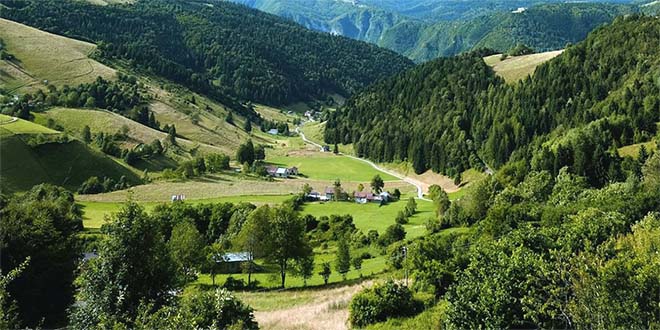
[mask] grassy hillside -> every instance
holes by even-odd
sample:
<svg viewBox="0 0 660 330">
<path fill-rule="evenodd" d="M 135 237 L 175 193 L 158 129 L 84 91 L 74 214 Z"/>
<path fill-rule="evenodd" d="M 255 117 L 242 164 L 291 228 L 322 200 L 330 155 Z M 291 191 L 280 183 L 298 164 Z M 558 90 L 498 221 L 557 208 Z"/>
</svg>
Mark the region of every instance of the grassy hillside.
<svg viewBox="0 0 660 330">
<path fill-rule="evenodd" d="M 50 84 L 58 86 L 79 84 L 93 81 L 99 76 L 110 79 L 116 76 L 114 70 L 88 57 L 97 47 L 92 44 L 41 31 L 31 27 L 4 19 L 0 19 L 0 37 L 3 41 L 8 52 L 16 57 L 16 61 L 0 60 L 0 85 L 7 90 L 31 91 L 40 88 L 45 88 L 44 79 Z"/>
<path fill-rule="evenodd" d="M 511 57 L 509 57 L 504 60 L 501 59 L 502 54 L 497 54 L 486 57 L 484 60 L 488 65 L 492 67 L 495 72 L 509 83 L 513 83 L 525 78 L 533 73 L 537 66 L 561 54 L 564 50 L 558 50 L 556 51 L 552 51 L 534 54 Z"/>
<path fill-rule="evenodd" d="M 44 183 L 51 183 L 75 190 L 86 180 L 91 176 L 110 177 L 116 180 L 125 175 L 129 181 L 135 183 L 139 182 L 139 177 L 133 172 L 107 156 L 90 148 L 79 141 L 75 140 L 67 142 L 48 142 L 35 145 L 29 141 L 37 138 L 36 130 L 32 127 L 28 130 L 22 130 L 22 134 L 14 134 L 2 125 L 0 129 L 0 189 L 4 192 L 24 191 L 37 184 Z M 44 126 L 39 134 L 50 131 Z M 7 125 L 12 128 L 14 123 Z"/>
<path fill-rule="evenodd" d="M 215 2 L 210 6 L 201 1 L 175 1 L 176 7 L 168 0 L 141 0 L 130 6 L 97 6 L 78 1 L 28 0 L 25 6 L 14 5 L 0 12 L 0 16 L 40 28 L 70 36 L 80 36 L 101 44 L 100 56 L 107 60 L 125 60 L 133 66 L 187 86 L 200 93 L 222 99 L 225 104 L 239 99 L 272 104 L 286 104 L 318 98 L 322 99 L 331 94 L 338 93 L 346 96 L 375 81 L 410 67 L 411 61 L 393 52 L 364 43 L 312 31 L 274 16 L 223 1 Z"/>
</svg>

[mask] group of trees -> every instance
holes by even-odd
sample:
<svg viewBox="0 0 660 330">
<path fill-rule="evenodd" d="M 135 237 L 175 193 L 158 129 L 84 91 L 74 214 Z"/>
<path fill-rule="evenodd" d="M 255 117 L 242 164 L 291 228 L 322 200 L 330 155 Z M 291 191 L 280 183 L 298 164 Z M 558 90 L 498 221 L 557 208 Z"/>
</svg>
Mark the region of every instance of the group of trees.
<svg viewBox="0 0 660 330">
<path fill-rule="evenodd" d="M 549 171 L 535 171 L 525 166 L 513 171 L 502 170 L 495 175 L 473 185 L 461 200 L 449 202 L 443 191 L 434 187 L 432 196 L 443 227 L 472 224 L 474 229 L 467 234 L 432 233 L 409 243 L 409 264 L 414 280 L 413 289 L 420 292 L 429 292 L 449 303 L 443 318 L 444 326 L 453 329 L 471 328 L 534 327 L 548 328 L 617 327 L 649 328 L 660 321 L 657 292 L 660 288 L 660 269 L 657 258 L 652 252 L 660 241 L 659 220 L 660 152 L 647 157 L 639 176 L 631 175 L 624 182 L 608 184 L 601 188 L 591 188 L 586 177 L 577 176 L 563 167 L 555 177 Z M 457 215 L 467 223 L 454 223 L 446 219 Z M 400 268 L 402 264 L 392 263 L 393 267 Z"/>
<path fill-rule="evenodd" d="M 513 85 L 506 84 L 474 53 L 451 58 L 442 58 L 422 65 L 369 87 L 366 91 L 348 100 L 342 109 L 329 115 L 325 133 L 326 143 L 354 143 L 358 154 L 379 161 L 409 160 L 418 174 L 429 169 L 454 176 L 469 168 L 483 168 L 483 161 L 498 168 L 510 160 L 531 160 L 543 144 L 546 149 L 541 169 L 556 171 L 565 166 L 599 184 L 610 181 L 606 174 L 619 160 L 613 149 L 626 145 L 647 141 L 657 133 L 655 124 L 660 118 L 660 90 L 653 75 L 659 55 L 657 44 L 659 24 L 656 18 L 631 16 L 617 19 L 612 25 L 596 30 L 582 43 L 570 47 L 559 57 L 538 67 L 533 76 Z M 576 136 L 571 142 L 563 138 L 568 133 Z"/>
<path fill-rule="evenodd" d="M 263 145 L 259 145 L 255 146 L 251 140 L 249 140 L 245 143 L 240 145 L 237 151 L 236 159 L 238 163 L 242 164 L 246 164 L 252 166 L 255 162 L 255 161 L 259 162 L 265 160 L 266 156 L 265 152 L 265 148 Z"/>
<path fill-rule="evenodd" d="M 316 97 L 321 98 L 330 93 L 339 93 L 347 96 L 372 82 L 412 66 L 411 61 L 393 52 L 349 39 L 311 31 L 289 21 L 235 4 L 220 2 L 210 6 L 193 2 L 173 2 L 162 0 L 140 1 L 130 6 L 97 6 L 80 2 L 48 0 L 44 1 L 25 1 L 23 6 L 9 6 L 2 11 L 2 17 L 60 34 L 89 40 L 99 44 L 100 56 L 105 59 L 124 59 L 135 68 L 144 69 L 212 97 L 233 108 L 246 111 L 234 98 L 276 104 L 289 103 Z"/>
<path fill-rule="evenodd" d="M 202 176 L 208 173 L 217 173 L 230 169 L 230 157 L 221 153 L 215 153 L 207 155 L 194 157 L 193 159 L 180 162 L 179 166 L 175 170 L 167 169 L 163 172 L 163 177 L 170 179 L 174 178 L 185 179 Z"/>
<path fill-rule="evenodd" d="M 102 180 L 95 176 L 93 176 L 83 182 L 78 190 L 78 194 L 96 194 L 114 191 L 119 190 L 127 189 L 130 185 L 125 176 L 121 176 L 119 180 L 116 183 L 111 177 L 104 177 Z"/>
</svg>

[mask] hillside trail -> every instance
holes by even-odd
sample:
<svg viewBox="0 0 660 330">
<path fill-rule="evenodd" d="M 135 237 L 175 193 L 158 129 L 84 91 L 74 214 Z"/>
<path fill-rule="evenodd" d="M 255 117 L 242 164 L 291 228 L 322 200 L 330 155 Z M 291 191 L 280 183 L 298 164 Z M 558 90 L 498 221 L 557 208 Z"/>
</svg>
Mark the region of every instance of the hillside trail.
<svg viewBox="0 0 660 330">
<path fill-rule="evenodd" d="M 340 152 L 339 154 L 344 156 L 350 158 L 366 163 L 378 171 L 390 175 L 399 179 L 414 186 L 417 191 L 417 198 L 421 200 L 428 201 L 432 201 L 429 199 L 424 197 L 423 190 L 423 184 L 417 180 L 383 168 L 371 161 L 366 159 L 350 155 L 345 154 Z M 315 146 L 319 148 L 319 152 L 323 152 L 323 146 L 306 138 L 305 134 L 301 131 L 299 126 L 295 128 L 295 132 L 299 134 L 304 142 Z"/>
</svg>

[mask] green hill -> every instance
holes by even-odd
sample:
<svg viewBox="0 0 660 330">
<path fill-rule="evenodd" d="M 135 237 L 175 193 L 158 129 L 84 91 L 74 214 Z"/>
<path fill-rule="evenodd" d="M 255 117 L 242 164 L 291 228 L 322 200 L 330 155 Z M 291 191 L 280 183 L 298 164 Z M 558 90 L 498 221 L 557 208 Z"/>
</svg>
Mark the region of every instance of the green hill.
<svg viewBox="0 0 660 330">
<path fill-rule="evenodd" d="M 0 86 L 10 92 L 29 92 L 46 87 L 45 80 L 49 84 L 54 86 L 75 85 L 92 82 L 99 76 L 108 79 L 114 79 L 116 71 L 88 57 L 97 49 L 94 44 L 76 40 L 41 31 L 31 27 L 4 19 L 0 19 L 0 39 L 4 45 L 4 50 L 14 56 L 13 60 L 6 59 L 0 60 Z"/>
<path fill-rule="evenodd" d="M 617 18 L 613 24 L 596 30 L 582 43 L 569 47 L 559 56 L 537 67 L 531 78 L 517 84 L 505 84 L 482 59 L 479 54 L 470 53 L 453 58 L 443 58 L 429 62 L 377 84 L 347 101 L 345 106 L 330 116 L 325 129 L 326 143 L 353 143 L 357 154 L 379 161 L 411 161 L 417 174 L 429 169 L 453 176 L 471 167 L 483 168 L 483 161 L 494 167 L 500 167 L 511 161 L 524 161 L 536 168 L 557 172 L 562 166 L 572 166 L 577 174 L 590 178 L 592 184 L 601 184 L 618 177 L 622 161 L 614 151 L 617 147 L 649 141 L 657 132 L 660 109 L 660 91 L 657 79 L 660 68 L 660 20 L 654 17 Z"/>
<path fill-rule="evenodd" d="M 139 176 L 116 161 L 101 153 L 90 148 L 80 141 L 74 140 L 60 142 L 60 134 L 40 125 L 21 121 L 22 128 L 16 128 L 15 123 L 0 125 L 0 189 L 3 193 L 28 190 L 34 185 L 42 183 L 50 183 L 63 186 L 69 189 L 75 190 L 86 180 L 91 176 L 108 177 L 117 180 L 123 175 L 133 184 L 140 182 Z"/>
<path fill-rule="evenodd" d="M 207 6 L 207 2 L 167 0 L 142 0 L 131 5 L 99 6 L 77 1 L 43 0 L 25 0 L 23 6 L 12 6 L 0 11 L 0 16 L 51 32 L 99 43 L 100 57 L 106 60 L 125 60 L 135 68 L 166 78 L 229 105 L 239 108 L 234 99 L 247 100 L 272 104 L 284 104 L 316 98 L 324 99 L 330 94 L 336 93 L 347 96 L 375 81 L 412 66 L 411 61 L 391 51 L 346 38 L 311 31 L 289 21 L 242 6 L 222 1 Z"/>
</svg>

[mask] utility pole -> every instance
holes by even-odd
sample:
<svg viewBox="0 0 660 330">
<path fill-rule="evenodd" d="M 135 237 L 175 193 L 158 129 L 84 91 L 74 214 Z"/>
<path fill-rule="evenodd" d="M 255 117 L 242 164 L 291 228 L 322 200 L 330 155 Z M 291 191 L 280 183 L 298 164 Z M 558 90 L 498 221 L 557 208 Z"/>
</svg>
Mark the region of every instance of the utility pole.
<svg viewBox="0 0 660 330">
<path fill-rule="evenodd" d="M 404 265 L 404 270 L 405 284 L 407 288 L 408 286 L 408 272 L 407 257 L 407 253 L 408 251 L 407 246 L 403 246 L 402 249 L 403 255 L 404 261 L 403 259 Z"/>
</svg>

